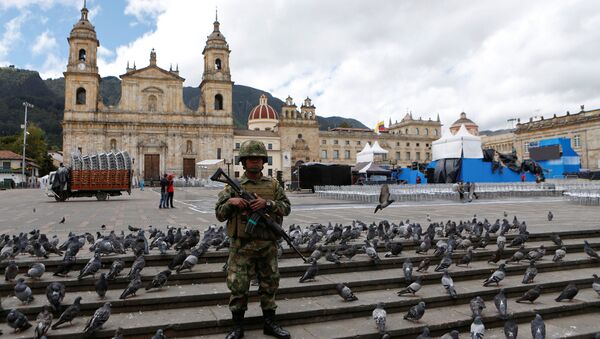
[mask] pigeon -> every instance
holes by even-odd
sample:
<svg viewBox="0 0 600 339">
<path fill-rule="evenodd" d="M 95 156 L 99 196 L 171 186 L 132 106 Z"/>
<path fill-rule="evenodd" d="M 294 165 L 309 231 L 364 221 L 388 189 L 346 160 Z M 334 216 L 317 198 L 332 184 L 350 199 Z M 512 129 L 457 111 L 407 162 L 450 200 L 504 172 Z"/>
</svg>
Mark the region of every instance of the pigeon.
<svg viewBox="0 0 600 339">
<path fill-rule="evenodd" d="M 412 282 L 412 278 L 413 266 L 411 261 L 410 258 L 408 258 L 404 261 L 403 266 L 403 270 L 405 281 L 406 283 L 410 283 Z"/>
<path fill-rule="evenodd" d="M 482 322 L 481 317 L 477 316 L 473 321 L 470 328 L 470 333 L 471 339 L 483 339 L 484 337 L 485 331 L 485 327 L 483 323 Z"/>
<path fill-rule="evenodd" d="M 578 290 L 577 286 L 573 283 L 569 283 L 561 293 L 555 300 L 557 302 L 567 299 L 570 301 L 577 295 L 578 291 Z"/>
<path fill-rule="evenodd" d="M 517 303 L 522 303 L 520 302 L 528 301 L 532 303 L 540 296 L 541 292 L 541 287 L 540 285 L 536 285 L 531 289 L 524 293 L 521 297 L 516 300 Z"/>
<path fill-rule="evenodd" d="M 60 219 L 59 224 L 64 224 L 66 220 L 67 219 L 63 216 L 61 220 Z"/>
<path fill-rule="evenodd" d="M 470 247 L 467 249 L 467 253 L 456 263 L 456 266 L 465 265 L 468 267 L 471 262 L 473 258 L 473 249 L 474 248 Z"/>
<path fill-rule="evenodd" d="M 563 245 L 561 248 L 557 249 L 556 248 L 555 254 L 552 260 L 554 262 L 562 262 L 562 261 L 566 255 L 566 249 Z"/>
<path fill-rule="evenodd" d="M 51 311 L 51 307 L 46 304 L 43 308 L 42 312 L 39 313 L 37 317 L 37 323 L 35 329 L 34 339 L 39 339 L 45 337 L 50 328 L 52 324 L 53 316 Z"/>
<path fill-rule="evenodd" d="M 600 257 L 596 251 L 591 248 L 591 246 L 587 240 L 584 240 L 584 252 L 593 260 L 600 260 Z"/>
<path fill-rule="evenodd" d="M 115 331 L 115 333 L 112 339 L 124 339 L 123 333 L 123 329 L 120 327 L 118 327 Z"/>
<path fill-rule="evenodd" d="M 176 272 L 179 273 L 183 270 L 187 269 L 187 270 L 191 271 L 193 267 L 197 264 L 198 260 L 198 258 L 195 254 L 191 253 L 193 254 L 188 255 L 182 264 L 178 267 L 177 266 Z"/>
<path fill-rule="evenodd" d="M 518 337 L 518 325 L 513 319 L 509 319 L 505 321 L 504 326 L 504 332 L 506 339 L 517 339 Z"/>
<path fill-rule="evenodd" d="M 396 256 L 400 255 L 403 249 L 403 244 L 399 242 L 390 242 L 389 244 L 389 248 L 390 252 L 386 253 L 385 256 L 386 257 Z"/>
<path fill-rule="evenodd" d="M 42 276 L 45 271 L 45 265 L 42 263 L 33 263 L 25 275 L 26 276 L 34 279 L 38 279 Z"/>
<path fill-rule="evenodd" d="M 350 260 L 352 260 L 353 256 L 355 256 L 358 251 L 356 246 L 349 246 L 347 249 L 339 252 L 338 253 L 343 256 L 349 259 Z"/>
<path fill-rule="evenodd" d="M 421 289 L 422 285 L 422 280 L 421 276 L 418 276 L 415 281 L 411 283 L 408 287 L 398 292 L 397 293 L 398 296 L 402 296 L 404 294 L 410 293 L 414 295 Z"/>
<path fill-rule="evenodd" d="M 376 264 L 380 264 L 381 260 L 374 246 L 367 240 L 365 240 L 365 244 L 362 248 L 366 251 L 365 252 L 371 261 Z"/>
<path fill-rule="evenodd" d="M 557 234 L 553 234 L 551 237 L 551 239 L 555 245 L 559 246 L 563 246 L 563 243 L 559 235 Z"/>
<path fill-rule="evenodd" d="M 79 295 L 74 301 L 74 303 L 68 307 L 67 308 L 60 316 L 56 323 L 51 326 L 52 330 L 57 330 L 58 326 L 66 322 L 67 322 L 71 323 L 79 314 L 81 310 L 81 299 L 82 299 Z"/>
<path fill-rule="evenodd" d="M 5 269 L 5 281 L 10 282 L 14 280 L 18 274 L 19 270 L 18 266 L 15 262 L 14 260 L 10 260 L 7 265 Z"/>
<path fill-rule="evenodd" d="M 553 213 L 550 211 L 549 210 L 547 217 L 548 221 L 552 221 L 554 216 L 553 217 Z"/>
<path fill-rule="evenodd" d="M 151 282 L 149 282 L 145 289 L 145 290 L 149 290 L 155 288 L 160 289 L 164 286 L 171 274 L 171 270 L 165 270 L 160 272 L 154 276 Z"/>
<path fill-rule="evenodd" d="M 473 319 L 478 316 L 482 316 L 482 310 L 486 308 L 484 300 L 480 296 L 476 296 L 476 297 L 470 300 L 470 308 L 472 313 L 472 317 Z"/>
<path fill-rule="evenodd" d="M 506 318 L 508 314 L 507 309 L 508 305 L 507 304 L 507 299 L 506 297 L 504 288 L 500 290 L 500 292 L 495 296 L 494 297 L 494 303 L 499 313 L 501 318 L 505 319 Z"/>
<path fill-rule="evenodd" d="M 430 259 L 428 258 L 424 258 L 420 263 L 418 267 L 417 272 L 427 272 L 428 269 L 430 264 Z"/>
<path fill-rule="evenodd" d="M 299 280 L 300 284 L 301 283 L 308 281 L 315 281 L 315 277 L 316 277 L 318 273 L 318 269 L 317 262 L 313 261 L 301 278 Z"/>
<path fill-rule="evenodd" d="M 504 248 L 499 246 L 488 261 L 488 263 L 496 263 L 501 260 L 502 256 L 504 252 Z"/>
<path fill-rule="evenodd" d="M 25 284 L 23 278 L 18 278 L 16 284 L 14 288 L 15 295 L 23 304 L 27 304 L 31 303 L 34 299 L 34 297 L 30 288 L 30 287 Z"/>
<path fill-rule="evenodd" d="M 424 301 L 420 301 L 418 304 L 411 307 L 403 318 L 406 320 L 417 322 L 423 317 L 425 310 L 426 305 Z"/>
<path fill-rule="evenodd" d="M 63 283 L 57 282 L 51 282 L 46 289 L 46 296 L 50 305 L 52 308 L 53 312 L 58 312 L 60 308 L 61 303 L 65 296 L 65 291 L 66 289 Z"/>
<path fill-rule="evenodd" d="M 355 301 L 359 299 L 353 294 L 353 293 L 349 287 L 342 283 L 338 283 L 337 285 L 336 283 L 336 289 L 338 293 L 338 295 L 340 295 L 344 301 Z"/>
<path fill-rule="evenodd" d="M 119 258 L 118 258 L 114 260 L 108 273 L 106 276 L 107 280 L 110 281 L 114 280 L 120 273 L 124 267 L 124 263 L 123 259 Z"/>
<path fill-rule="evenodd" d="M 600 295 L 600 278 L 597 274 L 593 274 L 594 280 L 592 284 L 592 287 L 595 292 L 599 295 Z"/>
<path fill-rule="evenodd" d="M 106 274 L 105 273 L 101 273 L 98 279 L 95 284 L 95 290 L 98 295 L 101 299 L 104 299 L 107 291 L 108 289 L 108 282 L 106 278 Z"/>
<path fill-rule="evenodd" d="M 131 232 L 138 232 L 142 229 L 140 228 L 134 227 L 130 225 L 128 225 L 128 230 Z"/>
<path fill-rule="evenodd" d="M 17 310 L 12 308 L 8 314 L 6 319 L 9 326 L 15 329 L 15 333 L 18 333 L 22 331 L 26 330 L 32 326 L 28 321 L 25 315 Z"/>
<path fill-rule="evenodd" d="M 136 274 L 141 272 L 141 271 L 145 266 L 145 259 L 143 255 L 138 255 L 132 264 L 130 271 L 127 276 L 130 281 L 135 275 Z"/>
<path fill-rule="evenodd" d="M 531 325 L 531 331 L 533 339 L 544 339 L 546 335 L 546 327 L 541 315 L 536 313 L 535 318 L 532 320 Z"/>
<path fill-rule="evenodd" d="M 382 334 L 385 332 L 386 322 L 386 312 L 384 308 L 384 304 L 383 302 L 379 302 L 376 306 L 372 313 L 372 316 L 375 322 L 377 328 L 380 334 Z"/>
<path fill-rule="evenodd" d="M 443 277 L 442 275 L 441 282 L 442 284 L 445 289 L 450 297 L 454 299 L 458 298 L 454 285 L 453 280 L 449 275 L 447 270 L 444 270 Z"/>
<path fill-rule="evenodd" d="M 453 330 L 449 332 L 444 334 L 439 338 L 441 339 L 459 339 L 459 331 L 457 330 Z"/>
<path fill-rule="evenodd" d="M 111 306 L 110 302 L 106 302 L 102 307 L 98 308 L 88 322 L 84 329 L 84 333 L 88 335 L 92 334 L 93 332 L 102 327 L 102 326 L 109 318 L 111 314 Z"/>
<path fill-rule="evenodd" d="M 418 335 L 416 339 L 431 339 L 430 329 L 427 327 L 425 327 L 424 326 L 423 331 L 420 335 Z"/>
<path fill-rule="evenodd" d="M 172 260 L 169 264 L 168 267 L 170 270 L 174 270 L 184 262 L 187 257 L 187 253 L 184 249 L 180 249 L 178 253 L 174 256 Z"/>
<path fill-rule="evenodd" d="M 53 276 L 59 276 L 64 277 L 68 276 L 68 274 L 76 264 L 76 257 L 73 255 L 66 255 L 63 259 L 62 263 L 58 266 L 53 274 Z"/>
<path fill-rule="evenodd" d="M 500 281 L 504 280 L 505 274 L 505 265 L 503 262 L 498 268 L 496 271 L 494 271 L 492 275 L 484 281 L 483 286 L 486 287 L 491 284 L 494 283 L 498 286 Z"/>
<path fill-rule="evenodd" d="M 78 281 L 85 277 L 90 275 L 95 276 L 95 274 L 101 267 L 100 253 L 95 253 L 94 257 L 91 258 L 86 265 L 82 268 L 78 277 Z"/>
<path fill-rule="evenodd" d="M 526 256 L 525 250 L 525 246 L 523 245 L 521 245 L 519 249 L 511 256 L 511 258 L 506 261 L 509 262 L 515 262 L 519 263 L 521 260 L 525 259 L 525 254 Z"/>
<path fill-rule="evenodd" d="M 151 339 L 167 339 L 167 338 L 164 334 L 164 333 L 163 329 L 158 329 L 155 334 L 156 335 L 153 335 Z"/>
<path fill-rule="evenodd" d="M 451 265 L 452 263 L 452 253 L 448 252 L 440 262 L 435 269 L 436 272 L 439 272 L 447 270 Z"/>
<path fill-rule="evenodd" d="M 534 279 L 538 272 L 537 268 L 535 266 L 535 261 L 530 261 L 529 267 L 526 270 L 523 278 L 522 283 L 525 284 L 533 283 Z"/>
<path fill-rule="evenodd" d="M 331 251 L 328 251 L 325 256 L 325 259 L 328 261 L 336 264 L 340 264 L 340 259 L 338 255 Z"/>
<path fill-rule="evenodd" d="M 126 299 L 127 297 L 132 295 L 135 296 L 138 289 L 142 287 L 142 283 L 139 272 L 136 272 L 130 281 L 127 287 L 126 288 L 122 293 L 119 298 L 122 299 Z"/>
<path fill-rule="evenodd" d="M 431 247 L 431 239 L 428 237 L 426 237 L 420 244 L 418 248 L 417 248 L 415 252 L 418 254 L 427 254 L 428 251 Z"/>
<path fill-rule="evenodd" d="M 380 210 L 384 209 L 385 208 L 395 201 L 390 199 L 390 195 L 389 188 L 387 184 L 383 184 L 380 191 L 379 202 L 379 203 L 376 207 L 374 213 L 376 213 Z"/>
</svg>

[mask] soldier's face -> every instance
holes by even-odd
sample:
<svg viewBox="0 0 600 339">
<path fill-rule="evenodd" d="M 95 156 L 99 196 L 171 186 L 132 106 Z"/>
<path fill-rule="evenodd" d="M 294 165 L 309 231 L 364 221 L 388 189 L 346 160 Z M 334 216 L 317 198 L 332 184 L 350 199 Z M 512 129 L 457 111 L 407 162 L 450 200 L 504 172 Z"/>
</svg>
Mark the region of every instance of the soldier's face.
<svg viewBox="0 0 600 339">
<path fill-rule="evenodd" d="M 247 157 L 245 161 L 245 170 L 250 173 L 257 174 L 263 170 L 263 159 L 260 157 Z"/>
</svg>

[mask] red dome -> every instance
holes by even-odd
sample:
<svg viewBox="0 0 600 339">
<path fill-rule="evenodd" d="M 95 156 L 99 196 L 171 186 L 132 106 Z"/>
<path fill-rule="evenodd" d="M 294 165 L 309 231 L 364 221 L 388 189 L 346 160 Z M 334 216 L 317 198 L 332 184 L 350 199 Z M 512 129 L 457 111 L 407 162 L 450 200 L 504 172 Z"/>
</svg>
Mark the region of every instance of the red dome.
<svg viewBox="0 0 600 339">
<path fill-rule="evenodd" d="M 267 104 L 267 97 L 263 94 L 261 96 L 259 101 L 260 103 L 251 110 L 249 114 L 248 120 L 263 119 L 271 119 L 278 120 L 278 114 L 271 106 Z"/>
</svg>

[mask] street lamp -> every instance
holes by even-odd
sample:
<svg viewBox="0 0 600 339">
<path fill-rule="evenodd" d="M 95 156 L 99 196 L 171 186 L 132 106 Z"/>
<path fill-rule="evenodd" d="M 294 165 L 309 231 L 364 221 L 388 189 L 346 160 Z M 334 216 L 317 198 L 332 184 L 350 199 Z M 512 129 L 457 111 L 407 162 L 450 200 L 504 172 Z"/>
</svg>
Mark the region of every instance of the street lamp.
<svg viewBox="0 0 600 339">
<path fill-rule="evenodd" d="M 225 160 L 224 162 L 227 167 L 227 175 L 230 176 L 230 165 L 234 164 L 233 163 L 233 160 L 231 160 L 228 162 Z"/>
<path fill-rule="evenodd" d="M 25 115 L 23 129 L 24 129 L 23 144 L 22 165 L 22 176 L 26 183 L 25 170 L 26 145 L 27 127 L 27 120 L 28 108 L 32 108 L 35 106 L 27 102 L 24 102 L 22 103 L 25 108 Z M 23 183 L 23 187 L 25 187 L 25 183 Z"/>
</svg>

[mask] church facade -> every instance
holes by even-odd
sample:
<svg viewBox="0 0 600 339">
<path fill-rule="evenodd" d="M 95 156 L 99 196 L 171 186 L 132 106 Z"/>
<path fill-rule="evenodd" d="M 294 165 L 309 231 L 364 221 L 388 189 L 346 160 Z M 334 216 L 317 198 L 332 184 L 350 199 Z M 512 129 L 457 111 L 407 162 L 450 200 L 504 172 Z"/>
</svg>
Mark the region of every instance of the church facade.
<svg viewBox="0 0 600 339">
<path fill-rule="evenodd" d="M 240 146 L 246 139 L 262 140 L 268 148 L 269 162 L 265 166 L 264 174 L 273 175 L 282 170 L 283 180 L 290 181 L 297 165 L 307 162 L 321 162 L 351 164 L 356 163 L 356 153 L 360 152 L 366 143 L 377 142 L 389 152 L 388 163 L 397 166 L 406 166 L 414 162 L 429 162 L 431 142 L 441 136 L 441 123 L 437 120 L 413 119 L 412 114 L 407 114 L 401 122 L 390 123 L 385 133 L 378 134 L 369 129 L 337 128 L 326 131 L 319 131 L 315 106 L 310 98 L 305 98 L 299 110 L 291 97 L 287 98 L 280 113 L 268 105 L 266 96 L 262 96 L 257 106 L 249 112 L 248 129 L 234 129 L 232 102 L 233 83 L 229 64 L 230 48 L 220 29 L 219 21 L 215 21 L 213 31 L 207 38 L 203 52 L 204 60 L 202 80 L 199 87 L 200 101 L 198 109 L 192 110 L 185 105 L 183 99 L 183 80 L 178 70 L 166 70 L 157 66 L 157 52 L 151 51 L 148 66 L 139 69 L 127 66 L 125 73 L 120 75 L 122 89 L 120 102 L 112 107 L 104 105 L 100 95 L 100 77 L 97 65 L 97 51 L 99 44 L 94 27 L 88 19 L 88 10 L 84 7 L 79 21 L 74 25 L 69 37 L 69 60 L 65 73 L 65 107 L 63 123 L 63 152 L 67 165 L 72 152 L 79 151 L 84 154 L 114 150 L 127 150 L 133 160 L 135 175 L 146 180 L 157 180 L 162 173 L 173 173 L 179 176 L 197 177 L 196 163 L 204 160 L 221 159 L 234 166 L 231 175 L 239 175 L 243 170 L 236 162 Z"/>
</svg>

